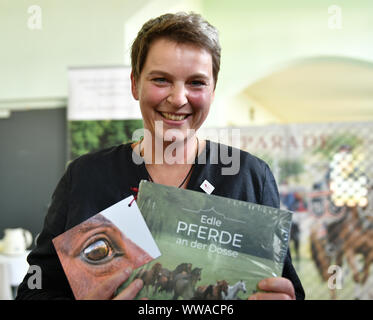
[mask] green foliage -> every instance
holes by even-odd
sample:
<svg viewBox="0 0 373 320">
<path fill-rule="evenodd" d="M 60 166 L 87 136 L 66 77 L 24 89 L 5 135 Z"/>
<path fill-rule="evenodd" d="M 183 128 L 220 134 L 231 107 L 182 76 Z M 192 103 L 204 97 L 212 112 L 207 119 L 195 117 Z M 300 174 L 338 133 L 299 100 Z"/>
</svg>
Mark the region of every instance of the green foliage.
<svg viewBox="0 0 373 320">
<path fill-rule="evenodd" d="M 134 131 L 143 127 L 142 120 L 101 120 L 99 121 L 71 121 L 68 123 L 68 127 L 70 139 L 70 161 L 80 156 L 89 152 L 92 152 L 112 146 L 132 141 L 132 135 Z"/>
<path fill-rule="evenodd" d="M 283 159 L 279 161 L 280 171 L 280 175 L 279 182 L 280 184 L 286 182 L 289 177 L 296 177 L 302 173 L 304 172 L 304 168 L 303 161 L 300 159 L 289 160 L 287 159 Z"/>
<path fill-rule="evenodd" d="M 311 152 L 315 155 L 319 155 L 328 161 L 331 161 L 335 153 L 343 146 L 349 146 L 352 150 L 363 143 L 363 140 L 359 137 L 351 133 L 341 133 L 337 134 L 331 135 L 324 141 L 326 142 L 320 145 Z"/>
</svg>

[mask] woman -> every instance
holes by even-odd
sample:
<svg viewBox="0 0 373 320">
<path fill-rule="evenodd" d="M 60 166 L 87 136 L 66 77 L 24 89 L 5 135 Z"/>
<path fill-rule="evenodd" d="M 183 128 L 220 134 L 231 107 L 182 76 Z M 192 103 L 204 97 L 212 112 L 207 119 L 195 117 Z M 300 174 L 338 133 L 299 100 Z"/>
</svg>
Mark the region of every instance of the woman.
<svg viewBox="0 0 373 320">
<path fill-rule="evenodd" d="M 39 265 L 43 271 L 43 290 L 28 290 L 27 285 L 27 275 L 19 289 L 17 298 L 73 298 L 72 294 L 52 245 L 52 239 L 67 230 L 133 193 L 141 179 L 147 179 L 154 182 L 203 192 L 200 186 L 206 180 L 214 187 L 213 194 L 275 207 L 279 207 L 279 197 L 276 184 L 268 166 L 262 161 L 248 153 L 229 147 L 228 152 L 233 155 L 232 161 L 239 161 L 239 173 L 223 175 L 227 165 L 219 156 L 219 152 L 226 146 L 198 139 L 196 133 L 206 118 L 213 100 L 220 66 L 220 48 L 217 30 L 197 14 L 165 14 L 145 23 L 131 47 L 132 69 L 131 80 L 133 97 L 139 101 L 145 128 L 144 138 L 137 143 L 118 146 L 81 157 L 71 164 L 56 188 L 43 230 L 38 239 L 37 246 L 28 257 L 28 263 Z M 284 266 L 283 277 L 266 279 L 258 284 L 259 292 L 249 298 L 253 299 L 304 299 L 304 290 L 294 269 L 288 251 Z M 121 292 L 120 299 L 130 299 L 135 297 L 142 285 L 141 280 L 137 279 Z M 129 276 L 128 272 L 108 281 L 101 286 L 109 286 L 115 293 L 115 288 Z"/>
</svg>

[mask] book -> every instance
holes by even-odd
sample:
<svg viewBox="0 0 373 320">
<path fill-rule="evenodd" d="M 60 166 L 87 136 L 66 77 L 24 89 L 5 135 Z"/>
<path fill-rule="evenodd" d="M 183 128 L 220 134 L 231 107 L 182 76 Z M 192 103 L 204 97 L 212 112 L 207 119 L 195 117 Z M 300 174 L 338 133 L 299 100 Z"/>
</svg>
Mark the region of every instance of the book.
<svg viewBox="0 0 373 320">
<path fill-rule="evenodd" d="M 263 278 L 281 276 L 285 257 L 287 253 L 292 212 L 257 204 L 194 191 L 156 184 L 141 180 L 137 201 L 138 206 L 162 254 L 159 258 L 140 268 L 135 277 L 139 277 L 147 271 L 156 270 L 158 276 L 149 283 L 143 278 L 145 287 L 138 296 L 152 299 L 215 299 L 246 299 L 256 291 L 258 282 Z"/>
<path fill-rule="evenodd" d="M 71 288 L 76 299 L 90 299 L 105 298 L 109 299 L 115 296 L 118 287 L 122 282 L 116 285 L 114 280 L 102 290 L 100 286 L 114 279 L 117 275 L 122 276 L 126 268 L 136 269 L 160 256 L 160 252 L 132 195 L 102 211 L 56 237 L 52 241 Z M 100 295 L 95 295 L 96 291 Z"/>
</svg>

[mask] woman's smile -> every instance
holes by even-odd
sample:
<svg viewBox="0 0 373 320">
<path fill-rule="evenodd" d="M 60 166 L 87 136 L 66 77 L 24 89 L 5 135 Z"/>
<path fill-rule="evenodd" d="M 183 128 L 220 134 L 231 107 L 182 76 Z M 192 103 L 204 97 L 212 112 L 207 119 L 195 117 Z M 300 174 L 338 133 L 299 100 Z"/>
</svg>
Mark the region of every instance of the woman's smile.
<svg viewBox="0 0 373 320">
<path fill-rule="evenodd" d="M 166 112 L 159 112 L 165 119 L 170 120 L 177 121 L 181 121 L 185 119 L 190 115 L 186 114 L 178 114 Z"/>
</svg>

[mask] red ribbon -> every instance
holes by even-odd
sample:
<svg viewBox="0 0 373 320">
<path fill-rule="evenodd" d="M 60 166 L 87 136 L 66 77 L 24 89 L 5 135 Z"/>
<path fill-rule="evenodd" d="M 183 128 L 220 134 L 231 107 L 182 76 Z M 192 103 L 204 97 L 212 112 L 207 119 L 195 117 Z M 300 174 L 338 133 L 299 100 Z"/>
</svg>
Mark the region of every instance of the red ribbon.
<svg viewBox="0 0 373 320">
<path fill-rule="evenodd" d="M 130 190 L 136 192 L 135 196 L 134 197 L 131 201 L 128 206 L 130 207 L 135 200 L 137 199 L 138 191 L 139 191 L 138 188 L 133 187 L 129 188 L 132 189 Z"/>
</svg>

